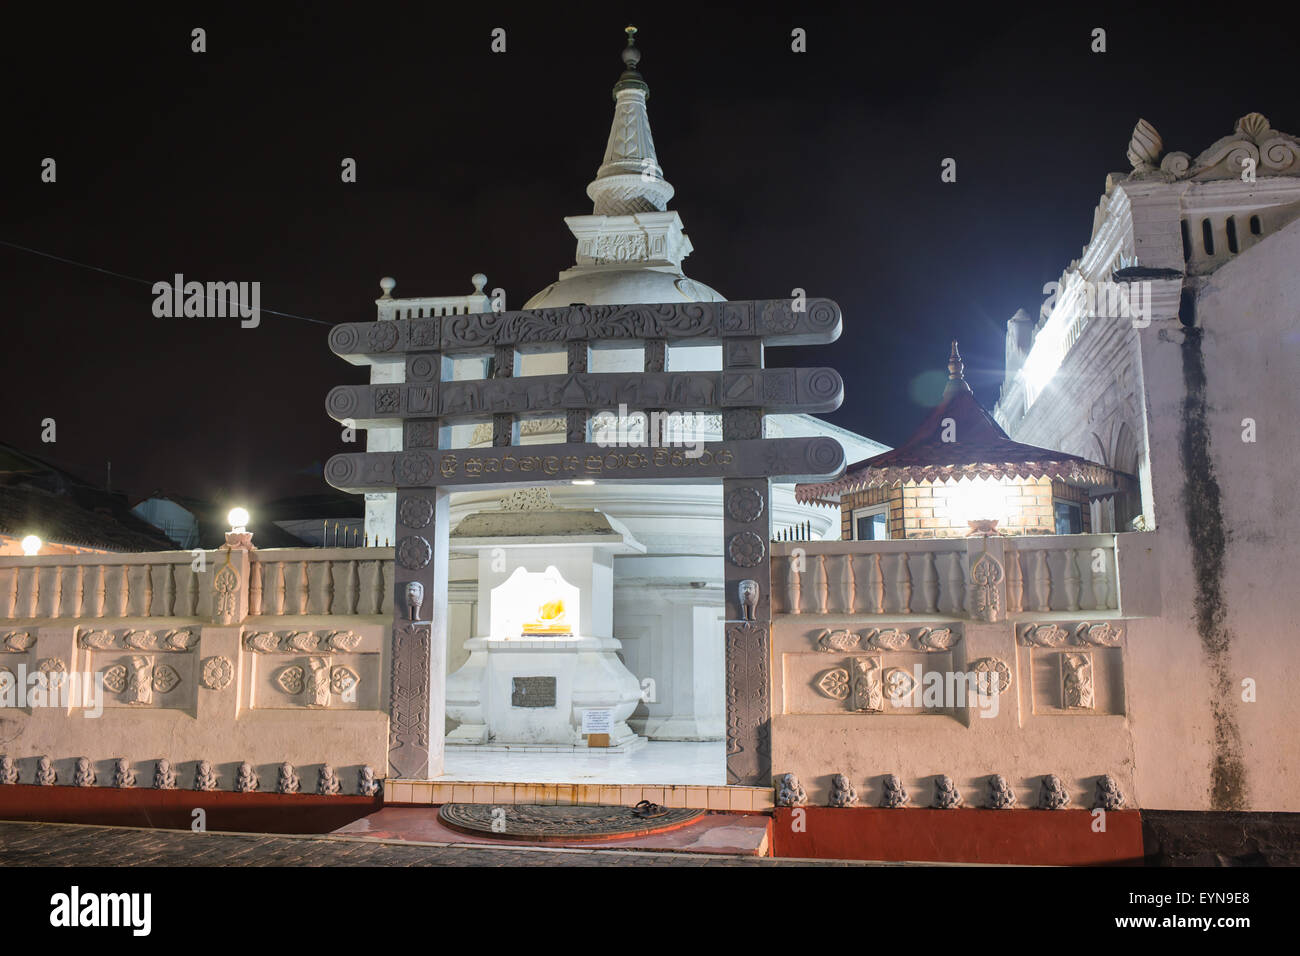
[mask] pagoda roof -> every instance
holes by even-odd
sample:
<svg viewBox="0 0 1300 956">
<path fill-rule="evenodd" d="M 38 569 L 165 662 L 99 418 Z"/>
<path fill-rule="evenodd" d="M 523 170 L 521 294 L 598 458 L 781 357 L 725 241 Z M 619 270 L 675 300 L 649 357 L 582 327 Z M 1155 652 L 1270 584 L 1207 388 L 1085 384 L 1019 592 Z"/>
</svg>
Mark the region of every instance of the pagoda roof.
<svg viewBox="0 0 1300 956">
<path fill-rule="evenodd" d="M 907 442 L 899 447 L 851 465 L 841 478 L 829 482 L 797 484 L 795 497 L 802 502 L 811 502 L 874 487 L 889 486 L 906 482 L 946 482 L 969 478 L 1051 478 L 1092 489 L 1116 489 L 1132 481 L 1132 477 L 1076 455 L 1013 441 L 979 403 L 962 375 L 964 367 L 954 340 L 949 363 L 950 378 L 940 403 L 929 415 Z"/>
</svg>

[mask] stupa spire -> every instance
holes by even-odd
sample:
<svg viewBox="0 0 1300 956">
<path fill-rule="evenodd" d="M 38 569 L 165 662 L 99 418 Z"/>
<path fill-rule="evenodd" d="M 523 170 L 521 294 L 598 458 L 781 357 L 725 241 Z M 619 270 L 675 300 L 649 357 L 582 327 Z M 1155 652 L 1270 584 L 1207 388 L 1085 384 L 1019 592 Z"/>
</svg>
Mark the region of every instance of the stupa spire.
<svg viewBox="0 0 1300 956">
<path fill-rule="evenodd" d="M 665 179 L 656 154 L 647 114 L 648 86 L 637 69 L 642 55 L 635 44 L 636 27 L 627 26 L 627 45 L 621 53 L 626 68 L 613 89 L 615 112 L 604 157 L 595 179 L 587 186 L 587 194 L 593 201 L 595 215 L 627 215 L 641 212 L 664 211 L 675 190 Z"/>
</svg>

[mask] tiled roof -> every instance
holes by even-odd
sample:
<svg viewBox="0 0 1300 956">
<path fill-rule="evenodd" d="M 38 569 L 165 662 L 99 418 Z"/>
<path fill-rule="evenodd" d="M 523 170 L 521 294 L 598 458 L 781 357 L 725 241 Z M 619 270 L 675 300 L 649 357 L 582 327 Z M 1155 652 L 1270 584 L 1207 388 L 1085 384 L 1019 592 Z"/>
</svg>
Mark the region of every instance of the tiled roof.
<svg viewBox="0 0 1300 956">
<path fill-rule="evenodd" d="M 1074 485 L 1108 488 L 1122 486 L 1132 479 L 1107 467 L 1081 457 L 1012 440 L 978 402 L 962 376 L 962 364 L 954 343 L 950 367 L 950 379 L 942 400 L 904 445 L 850 466 L 841 478 L 828 482 L 796 485 L 796 497 L 802 502 L 854 492 L 870 487 L 891 485 L 901 482 L 930 482 L 982 477 L 1055 478 Z"/>
<path fill-rule="evenodd" d="M 0 532 L 16 537 L 35 534 L 47 542 L 117 552 L 175 550 L 175 544 L 160 530 L 130 513 L 125 497 L 80 486 L 51 490 L 32 482 L 12 480 L 0 486 Z"/>
</svg>

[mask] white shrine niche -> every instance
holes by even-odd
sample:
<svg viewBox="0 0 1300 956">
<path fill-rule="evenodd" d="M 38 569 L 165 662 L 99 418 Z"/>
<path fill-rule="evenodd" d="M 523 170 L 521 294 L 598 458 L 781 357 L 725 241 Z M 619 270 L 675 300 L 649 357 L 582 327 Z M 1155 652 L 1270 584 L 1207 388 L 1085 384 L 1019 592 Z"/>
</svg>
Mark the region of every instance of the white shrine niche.
<svg viewBox="0 0 1300 956">
<path fill-rule="evenodd" d="M 446 736 L 448 746 L 474 750 L 527 750 L 586 749 L 589 741 L 583 732 L 583 721 L 609 724 L 609 747 L 600 752 L 628 752 L 647 743 L 626 724 L 642 697 L 640 682 L 617 655 L 622 643 L 613 637 L 613 555 L 643 553 L 645 548 L 612 518 L 590 509 L 504 513 L 482 512 L 466 517 L 451 538 L 454 550 L 478 552 L 479 607 L 488 609 L 479 619 L 478 634 L 464 643 L 470 657 L 447 681 L 447 715 L 460 725 Z"/>
</svg>

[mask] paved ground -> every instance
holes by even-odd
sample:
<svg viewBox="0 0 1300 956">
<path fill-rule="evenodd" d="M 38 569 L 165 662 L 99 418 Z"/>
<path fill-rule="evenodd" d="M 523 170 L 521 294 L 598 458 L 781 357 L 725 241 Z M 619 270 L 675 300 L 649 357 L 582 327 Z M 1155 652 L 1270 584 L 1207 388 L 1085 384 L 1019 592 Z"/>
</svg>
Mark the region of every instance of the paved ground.
<svg viewBox="0 0 1300 956">
<path fill-rule="evenodd" d="M 324 836 L 274 836 L 88 826 L 80 825 L 0 822 L 0 867 L 17 866 L 367 866 L 398 867 L 421 866 L 792 866 L 803 865 L 848 866 L 863 865 L 845 861 L 803 861 L 693 853 L 663 853 L 642 851 L 472 845 L 412 845 Z"/>
</svg>

